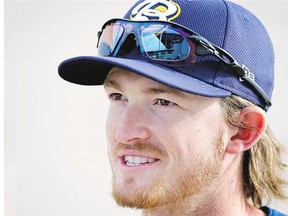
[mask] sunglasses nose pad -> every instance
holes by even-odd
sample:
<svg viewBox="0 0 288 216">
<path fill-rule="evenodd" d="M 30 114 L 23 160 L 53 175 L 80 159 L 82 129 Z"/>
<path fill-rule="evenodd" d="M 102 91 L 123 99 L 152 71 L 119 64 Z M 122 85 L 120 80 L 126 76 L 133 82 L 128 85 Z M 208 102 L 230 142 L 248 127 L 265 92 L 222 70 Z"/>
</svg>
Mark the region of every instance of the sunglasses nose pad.
<svg viewBox="0 0 288 216">
<path fill-rule="evenodd" d="M 135 35 L 132 33 L 128 35 L 123 43 L 120 48 L 118 52 L 117 57 L 125 56 L 132 52 L 132 50 L 136 49 L 137 47 L 137 43 Z"/>
</svg>

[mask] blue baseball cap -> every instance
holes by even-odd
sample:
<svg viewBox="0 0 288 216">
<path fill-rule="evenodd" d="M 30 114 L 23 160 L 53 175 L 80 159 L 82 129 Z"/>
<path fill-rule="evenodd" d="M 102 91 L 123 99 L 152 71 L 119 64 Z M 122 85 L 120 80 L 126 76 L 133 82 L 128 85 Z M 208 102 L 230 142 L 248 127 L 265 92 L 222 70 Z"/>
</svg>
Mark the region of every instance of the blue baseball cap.
<svg viewBox="0 0 288 216">
<path fill-rule="evenodd" d="M 123 18 L 137 21 L 142 20 L 154 20 L 167 21 L 179 24 L 186 27 L 199 34 L 214 44 L 224 49 L 230 54 L 241 64 L 245 65 L 251 72 L 255 81 L 262 89 L 271 101 L 272 92 L 274 87 L 274 55 L 273 46 L 269 36 L 265 28 L 259 20 L 248 10 L 232 2 L 224 0 L 140 0 L 134 4 Z M 64 79 L 70 82 L 83 85 L 102 85 L 111 69 L 116 66 L 144 76 L 171 87 L 190 93 L 208 97 L 227 97 L 233 94 L 239 96 L 252 102 L 268 111 L 269 105 L 246 83 L 241 81 L 236 74 L 230 72 L 231 68 L 228 67 L 216 58 L 212 58 L 209 56 L 198 58 L 196 63 L 191 66 L 167 65 L 160 63 L 148 61 L 141 54 L 136 46 L 128 54 L 114 57 L 90 56 L 80 56 L 65 60 L 59 65 L 58 70 L 60 76 Z"/>
</svg>

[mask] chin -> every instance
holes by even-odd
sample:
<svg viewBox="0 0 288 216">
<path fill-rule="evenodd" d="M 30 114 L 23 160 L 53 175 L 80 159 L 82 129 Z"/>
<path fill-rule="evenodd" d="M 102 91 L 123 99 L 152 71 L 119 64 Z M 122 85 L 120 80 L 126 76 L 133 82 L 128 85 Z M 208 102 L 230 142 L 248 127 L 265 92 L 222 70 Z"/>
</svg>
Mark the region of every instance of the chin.
<svg viewBox="0 0 288 216">
<path fill-rule="evenodd" d="M 145 182 L 136 182 L 134 178 L 129 178 L 124 181 L 120 184 L 116 182 L 114 178 L 113 185 L 113 196 L 117 204 L 121 206 L 139 209 L 144 209 L 153 208 L 168 202 L 167 199 L 167 194 L 165 194 L 165 190 L 163 188 L 163 181 L 160 180 L 156 181 L 154 180 L 152 184 Z"/>
</svg>

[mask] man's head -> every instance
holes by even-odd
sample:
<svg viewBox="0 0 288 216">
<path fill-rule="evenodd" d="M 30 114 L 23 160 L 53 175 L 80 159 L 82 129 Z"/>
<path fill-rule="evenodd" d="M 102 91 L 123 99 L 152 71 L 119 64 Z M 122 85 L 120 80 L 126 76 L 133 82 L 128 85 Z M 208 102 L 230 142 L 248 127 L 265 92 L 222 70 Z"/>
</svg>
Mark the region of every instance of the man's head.
<svg viewBox="0 0 288 216">
<path fill-rule="evenodd" d="M 107 135 L 109 146 L 109 153 L 114 179 L 114 196 L 119 204 L 126 206 L 141 208 L 152 208 L 170 203 L 174 203 L 188 197 L 204 193 L 208 193 L 220 184 L 221 179 L 220 173 L 223 168 L 224 149 L 227 145 L 227 127 L 219 98 L 211 98 L 194 95 L 171 88 L 144 77 L 119 68 L 113 68 L 109 74 L 104 84 L 106 92 L 111 102 L 107 122 Z"/>
<path fill-rule="evenodd" d="M 247 198 L 252 197 L 256 205 L 260 205 L 262 196 L 271 193 L 272 189 L 262 192 L 260 188 L 265 184 L 255 185 L 259 176 L 250 172 L 260 173 L 255 164 L 265 162 L 265 157 L 254 163 L 253 158 L 259 158 L 259 153 L 250 151 L 266 132 L 266 112 L 271 104 L 274 78 L 274 56 L 272 43 L 264 27 L 256 17 L 244 8 L 233 3 L 222 0 L 177 0 L 173 1 L 163 0 L 144 0 L 136 3 L 127 13 L 123 19 L 113 19 L 104 24 L 102 29 L 99 33 L 98 50 L 100 57 L 78 57 L 66 60 L 59 67 L 60 76 L 70 82 L 87 85 L 103 85 L 111 102 L 107 123 L 107 132 L 110 160 L 114 178 L 114 197 L 120 205 L 142 208 L 151 208 L 192 198 L 201 202 L 205 194 L 214 200 L 218 190 L 234 178 L 238 176 L 237 186 Z M 270 143 L 276 156 L 280 155 L 279 147 L 266 137 L 263 142 Z M 277 171 L 283 166 L 278 160 Z M 273 173 L 270 162 L 268 173 Z"/>
</svg>

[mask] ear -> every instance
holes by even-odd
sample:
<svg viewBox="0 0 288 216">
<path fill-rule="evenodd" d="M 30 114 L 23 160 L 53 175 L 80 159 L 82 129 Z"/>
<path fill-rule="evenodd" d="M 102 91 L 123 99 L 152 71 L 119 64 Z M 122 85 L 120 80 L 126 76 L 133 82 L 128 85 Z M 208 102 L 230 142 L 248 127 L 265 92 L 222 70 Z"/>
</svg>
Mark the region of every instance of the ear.
<svg viewBox="0 0 288 216">
<path fill-rule="evenodd" d="M 236 128 L 236 134 L 232 135 L 226 149 L 226 152 L 233 154 L 243 152 L 249 149 L 256 143 L 257 143 L 263 133 L 264 133 L 267 126 L 267 122 L 266 113 L 260 108 L 256 106 L 250 106 L 252 107 L 247 107 L 243 108 L 238 117 L 237 120 L 238 125 L 242 125 L 242 127 Z"/>
</svg>

